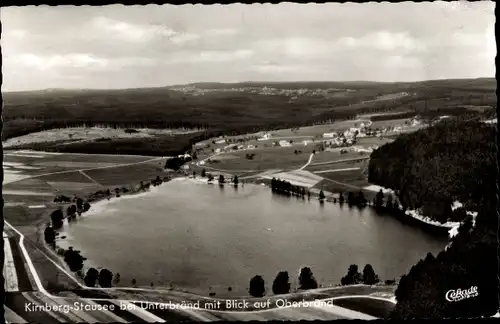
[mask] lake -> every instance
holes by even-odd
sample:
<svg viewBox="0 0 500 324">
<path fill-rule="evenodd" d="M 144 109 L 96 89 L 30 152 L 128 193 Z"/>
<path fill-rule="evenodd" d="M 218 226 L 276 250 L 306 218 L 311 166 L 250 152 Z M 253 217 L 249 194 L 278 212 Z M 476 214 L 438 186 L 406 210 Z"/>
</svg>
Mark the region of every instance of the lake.
<svg viewBox="0 0 500 324">
<path fill-rule="evenodd" d="M 206 295 L 211 291 L 227 295 L 227 288 L 232 287 L 232 295 L 246 295 L 250 279 L 257 274 L 263 276 L 269 293 L 277 272 L 287 270 L 294 289 L 298 272 L 302 266 L 310 266 L 320 285 L 339 284 L 350 264 L 357 263 L 361 271 L 365 264 L 370 263 L 382 280 L 392 279 L 403 274 L 429 252 L 436 254 L 447 245 L 447 238 L 434 237 L 417 228 L 406 226 L 392 216 L 376 214 L 371 208 L 360 209 L 331 203 L 320 204 L 317 200 L 274 195 L 269 188 L 248 184 L 237 189 L 232 186 L 209 185 L 188 179 L 176 179 L 146 193 L 99 203 L 80 218 L 64 226 L 61 235 L 67 235 L 60 246 L 72 246 L 88 258 L 86 264 L 120 273 L 121 279 L 119 286 L 131 286 L 131 278 L 136 278 L 137 286 L 171 286 Z"/>
</svg>

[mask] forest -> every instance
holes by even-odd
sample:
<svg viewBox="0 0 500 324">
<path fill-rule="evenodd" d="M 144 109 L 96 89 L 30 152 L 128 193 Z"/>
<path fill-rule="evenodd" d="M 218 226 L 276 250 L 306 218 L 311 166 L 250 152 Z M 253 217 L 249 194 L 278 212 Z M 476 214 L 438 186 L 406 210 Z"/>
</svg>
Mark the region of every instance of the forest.
<svg viewBox="0 0 500 324">
<path fill-rule="evenodd" d="M 496 156 L 496 128 L 490 124 L 483 123 L 477 120 L 463 120 L 463 118 L 445 119 L 433 126 L 412 133 L 399 136 L 394 142 L 381 146 L 371 154 L 369 166 L 369 182 L 391 189 L 395 191 L 401 204 L 405 209 L 421 209 L 423 214 L 437 221 L 446 222 L 451 215 L 451 204 L 456 201 L 461 202 L 466 210 L 478 211 L 485 199 L 493 199 L 496 194 L 496 177 L 497 173 Z"/>
<path fill-rule="evenodd" d="M 415 265 L 400 279 L 396 293 L 398 304 L 391 315 L 392 319 L 477 317 L 493 315 L 498 309 L 498 246 L 497 237 L 498 223 L 497 204 L 496 127 L 476 120 L 464 120 L 460 118 L 444 120 L 431 127 L 413 133 L 400 136 L 396 141 L 382 146 L 372 153 L 369 168 L 369 181 L 385 187 L 394 189 L 402 205 L 406 208 L 422 208 L 424 214 L 442 222 L 446 221 L 451 212 L 450 204 L 457 200 L 464 204 L 465 209 L 478 212 L 475 223 L 470 215 L 464 214 L 458 235 L 453 238 L 449 246 L 436 256 L 429 254 Z M 449 290 L 466 290 L 477 286 L 478 296 L 451 303 L 444 298 Z"/>
</svg>

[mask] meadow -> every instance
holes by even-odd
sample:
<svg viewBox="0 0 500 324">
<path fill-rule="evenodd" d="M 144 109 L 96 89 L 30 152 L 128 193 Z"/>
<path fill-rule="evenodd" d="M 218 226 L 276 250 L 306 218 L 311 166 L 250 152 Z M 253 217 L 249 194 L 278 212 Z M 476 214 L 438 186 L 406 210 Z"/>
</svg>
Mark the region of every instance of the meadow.
<svg viewBox="0 0 500 324">
<path fill-rule="evenodd" d="M 219 160 L 219 155 L 213 159 L 220 161 L 216 163 L 207 164 L 208 166 L 223 170 L 243 170 L 247 172 L 250 171 L 264 171 L 268 169 L 294 169 L 299 168 L 307 162 L 313 149 L 312 147 L 304 147 L 300 149 L 302 153 L 296 154 L 294 153 L 297 148 L 291 147 L 270 147 L 265 149 L 258 149 L 239 151 L 229 153 L 227 154 L 233 158 L 225 159 L 223 158 Z M 247 159 L 246 154 L 255 154 L 252 159 Z M 220 155 L 222 157 L 224 157 L 225 153 Z"/>
</svg>

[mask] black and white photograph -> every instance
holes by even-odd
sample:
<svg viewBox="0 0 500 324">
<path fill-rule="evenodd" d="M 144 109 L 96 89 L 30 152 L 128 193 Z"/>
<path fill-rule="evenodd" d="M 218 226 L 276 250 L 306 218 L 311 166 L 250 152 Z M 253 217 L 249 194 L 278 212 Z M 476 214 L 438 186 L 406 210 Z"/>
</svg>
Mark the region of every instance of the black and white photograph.
<svg viewBox="0 0 500 324">
<path fill-rule="evenodd" d="M 458 319 L 499 317 L 498 194 L 495 5 L 493 1 L 422 2 L 198 4 L 1 6 L 3 206 L 2 290 L 5 323 L 98 323 L 250 321 Z"/>
</svg>

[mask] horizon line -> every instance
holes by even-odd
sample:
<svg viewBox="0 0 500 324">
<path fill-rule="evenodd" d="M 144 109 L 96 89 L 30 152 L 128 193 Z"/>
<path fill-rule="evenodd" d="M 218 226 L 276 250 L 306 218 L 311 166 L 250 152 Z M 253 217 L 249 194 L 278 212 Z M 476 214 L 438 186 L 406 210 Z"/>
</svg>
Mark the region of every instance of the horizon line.
<svg viewBox="0 0 500 324">
<path fill-rule="evenodd" d="M 45 91 L 106 91 L 135 90 L 142 89 L 153 89 L 168 88 L 186 86 L 190 86 L 200 84 L 218 84 L 222 85 L 241 84 L 276 84 L 280 83 L 284 84 L 301 83 L 343 83 L 347 84 L 360 83 L 389 84 L 412 84 L 437 81 L 461 81 L 470 80 L 489 79 L 496 80 L 495 77 L 468 77 L 464 78 L 453 78 L 431 79 L 427 79 L 416 81 L 377 81 L 363 80 L 341 81 L 335 81 L 331 80 L 327 81 L 250 81 L 220 82 L 218 81 L 203 81 L 169 85 L 121 88 L 66 88 L 62 87 L 25 90 L 1 90 L 2 93 L 36 92 Z"/>
</svg>

